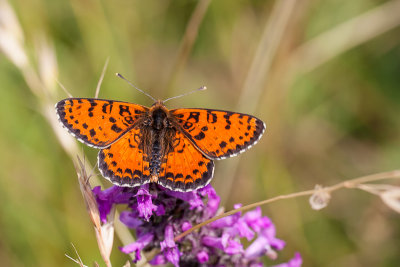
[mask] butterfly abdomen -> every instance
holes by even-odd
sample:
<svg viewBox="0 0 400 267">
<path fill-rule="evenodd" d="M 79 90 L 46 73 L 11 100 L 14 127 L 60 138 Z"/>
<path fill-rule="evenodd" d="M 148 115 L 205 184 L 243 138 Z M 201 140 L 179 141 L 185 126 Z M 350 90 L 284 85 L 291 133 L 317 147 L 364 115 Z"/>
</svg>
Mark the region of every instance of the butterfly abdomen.
<svg viewBox="0 0 400 267">
<path fill-rule="evenodd" d="M 154 141 L 152 146 L 152 150 L 150 154 L 150 160 L 149 165 L 151 176 L 152 177 L 158 176 L 158 175 L 160 171 L 161 163 L 161 159 L 163 155 L 161 153 L 161 146 L 158 133 L 157 135 L 156 133 L 156 137 Z"/>
<path fill-rule="evenodd" d="M 149 122 L 151 122 L 144 126 L 146 134 L 143 136 L 147 136 L 144 146 L 150 148 L 148 152 L 149 158 L 149 165 L 151 180 L 153 182 L 158 182 L 158 177 L 161 171 L 162 160 L 168 151 L 170 151 L 172 147 L 172 142 L 170 141 L 174 135 L 175 131 L 168 120 L 168 116 L 165 110 L 161 108 L 155 107 L 150 111 Z"/>
</svg>

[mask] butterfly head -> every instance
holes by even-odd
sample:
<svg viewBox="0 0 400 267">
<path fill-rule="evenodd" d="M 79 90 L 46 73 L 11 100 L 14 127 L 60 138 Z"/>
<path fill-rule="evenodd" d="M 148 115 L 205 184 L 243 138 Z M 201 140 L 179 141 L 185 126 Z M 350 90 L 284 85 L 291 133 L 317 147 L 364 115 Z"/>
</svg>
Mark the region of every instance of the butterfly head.
<svg viewBox="0 0 400 267">
<path fill-rule="evenodd" d="M 162 100 L 158 100 L 152 104 L 151 108 L 158 107 L 165 107 L 163 101 Z"/>
<path fill-rule="evenodd" d="M 164 128 L 168 128 L 172 126 L 171 125 L 169 113 L 168 109 L 166 108 L 161 100 L 157 100 L 152 106 L 150 109 L 149 114 L 148 121 L 147 119 L 146 124 L 156 130 L 160 130 Z"/>
</svg>

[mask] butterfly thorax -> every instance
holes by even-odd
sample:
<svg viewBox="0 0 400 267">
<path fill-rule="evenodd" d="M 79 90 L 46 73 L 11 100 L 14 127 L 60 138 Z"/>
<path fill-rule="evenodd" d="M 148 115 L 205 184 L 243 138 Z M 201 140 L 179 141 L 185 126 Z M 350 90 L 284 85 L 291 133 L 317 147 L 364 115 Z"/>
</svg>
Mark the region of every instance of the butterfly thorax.
<svg viewBox="0 0 400 267">
<path fill-rule="evenodd" d="M 161 168 L 162 160 L 169 151 L 173 151 L 173 146 L 176 129 L 173 125 L 173 119 L 170 117 L 169 112 L 162 103 L 161 101 L 157 101 L 150 109 L 148 113 L 144 116 L 143 121 L 139 126 L 143 132 L 143 137 L 141 141 L 141 146 L 148 158 L 151 180 L 153 182 L 157 182 L 159 174 L 163 171 Z"/>
</svg>

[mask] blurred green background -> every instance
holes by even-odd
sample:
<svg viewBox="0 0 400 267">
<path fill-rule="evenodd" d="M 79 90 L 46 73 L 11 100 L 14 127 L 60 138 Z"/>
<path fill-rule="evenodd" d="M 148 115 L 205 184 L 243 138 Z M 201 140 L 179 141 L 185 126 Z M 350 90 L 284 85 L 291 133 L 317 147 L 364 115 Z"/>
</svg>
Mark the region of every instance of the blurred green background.
<svg viewBox="0 0 400 267">
<path fill-rule="evenodd" d="M 99 97 L 150 105 L 152 101 L 113 75 L 120 72 L 138 86 L 157 98 L 171 97 L 205 85 L 209 90 L 168 102 L 168 108 L 197 107 L 225 109 L 253 114 L 267 123 L 267 132 L 254 148 L 238 157 L 218 162 L 213 183 L 228 211 L 236 203 L 248 204 L 278 195 L 310 189 L 316 184 L 329 185 L 351 178 L 398 168 L 400 160 L 400 26 L 400 1 L 362 0 L 244 1 L 142 0 L 28 0 L 0 1 L 0 262 L 0 266 L 70 266 L 75 264 L 63 255 L 75 256 L 71 243 L 75 245 L 83 261 L 90 265 L 95 261 L 102 263 L 92 226 L 85 209 L 71 158 L 60 143 L 53 129 L 65 133 L 54 125 L 53 105 L 68 95 L 56 84 L 56 78 L 76 97 L 93 97 L 105 62 L 109 57 L 109 63 Z M 305 266 L 400 266 L 400 216 L 383 204 L 379 197 L 354 189 L 335 191 L 328 207 L 320 211 L 311 210 L 307 198 L 285 200 L 263 207 L 263 213 L 272 218 L 277 228 L 277 236 L 287 241 L 286 247 L 279 255 L 279 261 L 289 260 L 297 250 L 302 254 Z M 120 266 L 129 259 L 116 248 L 121 244 L 116 238 L 112 259 L 114 266 Z M 84 150 L 93 165 L 96 161 L 96 151 L 79 144 L 78 150 Z M 75 144 L 61 135 L 67 150 Z"/>
</svg>

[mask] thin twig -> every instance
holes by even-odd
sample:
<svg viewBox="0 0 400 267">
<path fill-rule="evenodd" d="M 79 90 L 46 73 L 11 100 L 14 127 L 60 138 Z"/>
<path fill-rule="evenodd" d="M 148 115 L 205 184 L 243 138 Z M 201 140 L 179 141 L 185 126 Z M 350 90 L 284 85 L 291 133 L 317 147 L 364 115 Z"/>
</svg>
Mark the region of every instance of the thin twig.
<svg viewBox="0 0 400 267">
<path fill-rule="evenodd" d="M 81 266 L 82 267 L 86 267 L 88 266 L 84 265 L 76 248 L 72 242 L 71 243 L 71 244 L 78 258 L 79 259 L 75 259 L 73 258 L 67 254 L 65 254 L 65 256 Z"/>
<path fill-rule="evenodd" d="M 28 53 L 24 44 L 24 39 L 23 32 L 17 17 L 14 11 L 7 1 L 0 1 L 0 22 L 2 18 L 6 18 L 8 23 L 0 23 L 0 50 L 21 72 L 28 86 L 32 93 L 36 98 L 45 118 L 51 126 L 59 142 L 73 162 L 75 158 L 79 154 L 83 159 L 83 152 L 80 152 L 77 144 L 72 136 L 68 135 L 58 122 L 54 107 L 55 100 L 50 92 L 55 88 L 46 88 L 36 70 L 41 68 L 32 65 L 29 59 Z M 128 231 L 121 228 L 125 227 L 118 223 L 115 226 L 115 230 L 123 245 L 128 245 L 134 241 L 132 234 Z M 90 180 L 91 187 L 102 184 L 101 180 L 97 176 L 93 176 Z M 46 75 L 50 78 L 54 78 L 55 82 L 48 82 L 47 85 L 56 84 L 58 78 L 53 75 Z M 50 45 L 46 45 L 50 49 L 54 48 Z M 65 90 L 69 97 L 72 95 Z M 42 42 L 49 41 L 43 38 Z M 52 67 L 56 68 L 55 61 Z M 48 68 L 42 68 L 48 71 Z M 39 61 L 39 64 L 43 63 Z M 54 70 L 53 72 L 57 74 Z"/>
<path fill-rule="evenodd" d="M 59 85 L 68 96 L 70 98 L 74 97 L 72 95 L 65 87 L 57 78 L 56 80 L 57 84 Z"/>
<path fill-rule="evenodd" d="M 369 41 L 386 32 L 400 25 L 400 0 L 392 0 L 370 10 L 347 21 L 342 23 L 335 27 L 313 38 L 305 43 L 293 52 L 292 61 L 293 74 L 297 74 L 311 71 L 321 65 L 354 47 Z"/>
<path fill-rule="evenodd" d="M 237 109 L 238 111 L 252 114 L 257 110 L 258 102 L 265 87 L 265 83 L 270 72 L 272 63 L 275 57 L 284 35 L 286 29 L 295 10 L 296 0 L 284 0 L 282 1 L 277 1 L 272 10 L 271 14 L 264 27 L 264 30 L 253 58 L 238 100 Z M 215 180 L 215 186 L 218 190 L 221 198 L 221 203 L 225 203 L 234 182 L 236 172 L 238 168 L 238 164 L 237 161 L 230 161 L 225 165 L 223 173 L 225 173 L 226 180 L 221 181 Z"/>
<path fill-rule="evenodd" d="M 82 264 L 81 262 L 76 259 L 73 258 L 67 254 L 64 254 L 65 256 L 76 263 L 82 267 L 87 267 L 87 266 Z"/>
<path fill-rule="evenodd" d="M 198 35 L 198 31 L 200 26 L 202 22 L 211 0 L 200 0 L 197 5 L 188 23 L 183 37 L 178 51 L 178 55 L 176 59 L 168 82 L 166 87 L 169 91 L 173 87 L 181 72 L 184 67 L 186 62 L 189 55 L 192 50 L 193 46 Z"/>
<path fill-rule="evenodd" d="M 98 97 L 100 90 L 101 85 L 104 78 L 105 73 L 109 62 L 109 57 L 107 58 L 105 63 L 100 77 L 97 85 L 95 94 L 95 98 L 99 98 Z"/>
<path fill-rule="evenodd" d="M 248 205 L 242 207 L 237 209 L 226 212 L 208 220 L 201 223 L 180 234 L 173 239 L 177 241 L 194 231 L 206 225 L 224 217 L 232 215 L 236 213 L 246 211 L 253 208 L 271 203 L 279 200 L 286 199 L 294 198 L 302 196 L 312 195 L 322 189 L 315 189 L 277 196 L 266 200 L 261 201 Z M 324 190 L 328 192 L 332 192 L 342 188 L 355 188 L 362 183 L 394 178 L 400 178 L 400 170 L 393 170 L 395 171 L 379 173 L 361 177 L 346 181 L 337 184 L 329 187 L 325 187 Z"/>
</svg>

